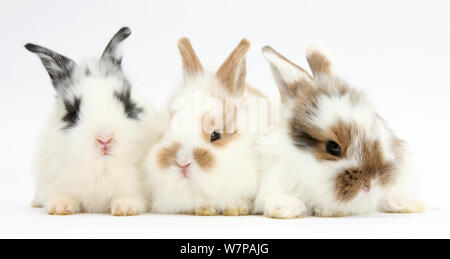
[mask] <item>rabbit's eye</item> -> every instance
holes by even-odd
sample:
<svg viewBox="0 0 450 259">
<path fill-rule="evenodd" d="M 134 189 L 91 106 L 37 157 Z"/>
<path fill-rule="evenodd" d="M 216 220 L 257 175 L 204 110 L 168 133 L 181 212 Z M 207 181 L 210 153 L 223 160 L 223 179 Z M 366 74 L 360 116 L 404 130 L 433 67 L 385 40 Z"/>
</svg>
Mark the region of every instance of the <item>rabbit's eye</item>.
<svg viewBox="0 0 450 259">
<path fill-rule="evenodd" d="M 124 112 L 127 117 L 127 118 L 137 120 L 139 119 L 139 114 L 143 112 L 144 111 L 142 107 L 138 107 L 137 103 L 136 103 L 132 100 L 131 99 L 131 90 L 129 87 L 124 90 L 126 91 L 119 92 L 121 93 L 115 92 L 114 94 L 117 99 L 122 105 L 124 109 Z"/>
<path fill-rule="evenodd" d="M 75 97 L 73 101 L 74 102 L 72 102 L 68 100 L 64 100 L 64 106 L 66 110 L 66 114 L 65 115 L 62 119 L 66 124 L 66 126 L 62 129 L 68 129 L 72 128 L 76 126 L 79 120 L 79 113 L 81 101 L 81 99 L 77 97 Z"/>
<path fill-rule="evenodd" d="M 210 140 L 211 143 L 215 141 L 220 139 L 221 136 L 220 133 L 219 133 L 215 131 L 214 131 L 211 133 Z"/>
<path fill-rule="evenodd" d="M 341 148 L 336 142 L 332 141 L 327 141 L 326 146 L 326 152 L 334 156 L 340 157 L 342 153 Z"/>
</svg>

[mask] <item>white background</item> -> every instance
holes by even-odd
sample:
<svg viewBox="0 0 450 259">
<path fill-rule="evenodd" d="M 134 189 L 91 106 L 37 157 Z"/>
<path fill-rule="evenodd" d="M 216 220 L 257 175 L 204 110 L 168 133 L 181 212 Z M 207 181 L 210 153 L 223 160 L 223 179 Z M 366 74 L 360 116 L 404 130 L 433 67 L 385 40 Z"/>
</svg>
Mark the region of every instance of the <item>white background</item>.
<svg viewBox="0 0 450 259">
<path fill-rule="evenodd" d="M 450 237 L 450 174 L 449 170 L 450 132 L 449 113 L 450 107 L 450 6 L 448 1 L 264 1 L 213 1 L 209 0 L 171 1 L 59 1 L 5 1 L 0 2 L 0 88 L 0 137 L 0 237 L 96 237 L 217 238 L 367 237 Z M 421 196 L 429 208 L 427 213 L 420 215 L 377 215 L 332 219 L 312 218 L 282 221 L 256 217 L 204 217 L 161 215 L 148 215 L 126 218 L 117 218 L 104 215 L 79 215 L 63 217 L 47 216 L 43 210 L 30 208 L 29 204 L 34 190 L 32 160 L 36 138 L 53 100 L 54 92 L 47 75 L 38 58 L 22 47 L 28 41 L 48 47 L 77 61 L 89 56 L 99 56 L 112 35 L 123 25 L 129 26 L 133 33 L 124 46 L 124 67 L 136 87 L 140 88 L 159 107 L 181 78 L 181 62 L 175 42 L 182 36 L 189 37 L 205 67 L 216 69 L 244 36 L 253 43 L 247 59 L 249 83 L 274 97 L 278 94 L 267 64 L 259 51 L 267 43 L 301 66 L 307 67 L 303 51 L 309 42 L 316 41 L 329 48 L 338 59 L 338 66 L 343 76 L 358 87 L 367 91 L 397 134 L 407 140 L 415 153 L 423 174 L 423 188 Z"/>
</svg>

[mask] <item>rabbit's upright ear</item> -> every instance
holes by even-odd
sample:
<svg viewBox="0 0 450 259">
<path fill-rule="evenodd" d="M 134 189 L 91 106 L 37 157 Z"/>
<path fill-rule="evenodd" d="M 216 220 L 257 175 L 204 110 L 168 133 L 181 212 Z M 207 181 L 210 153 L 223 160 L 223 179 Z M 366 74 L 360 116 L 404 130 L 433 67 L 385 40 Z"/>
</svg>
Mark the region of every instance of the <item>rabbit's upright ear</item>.
<svg viewBox="0 0 450 259">
<path fill-rule="evenodd" d="M 306 56 L 311 70 L 314 76 L 316 77 L 321 74 L 325 74 L 328 75 L 333 73 L 334 72 L 333 61 L 334 59 L 329 51 L 320 46 L 316 44 L 311 44 L 307 47 L 306 52 Z"/>
<path fill-rule="evenodd" d="M 107 63 L 111 64 L 120 70 L 121 66 L 122 58 L 122 54 L 121 43 L 127 38 L 131 35 L 131 30 L 127 27 L 123 27 L 115 34 L 106 47 L 101 57 L 101 61 Z"/>
<path fill-rule="evenodd" d="M 245 87 L 246 73 L 246 54 L 250 47 L 250 43 L 247 39 L 243 39 L 239 44 L 232 52 L 218 70 L 216 75 L 219 80 L 227 89 L 230 94 L 235 95 L 241 95 L 244 91 Z"/>
<path fill-rule="evenodd" d="M 184 76 L 186 77 L 188 76 L 192 76 L 197 74 L 203 72 L 203 67 L 194 50 L 193 49 L 191 44 L 188 38 L 182 38 L 179 40 L 177 45 L 182 59 Z"/>
<path fill-rule="evenodd" d="M 73 69 L 76 65 L 74 61 L 49 49 L 33 44 L 29 43 L 25 45 L 25 48 L 31 52 L 35 53 L 40 59 L 48 73 L 52 81 L 52 83 L 55 89 L 62 85 L 68 79 L 72 76 Z"/>
<path fill-rule="evenodd" d="M 279 88 L 282 99 L 285 100 L 297 96 L 298 87 L 308 87 L 314 84 L 313 79 L 305 70 L 293 63 L 270 47 L 266 45 L 262 50 L 264 56 L 269 63 L 273 76 Z"/>
</svg>

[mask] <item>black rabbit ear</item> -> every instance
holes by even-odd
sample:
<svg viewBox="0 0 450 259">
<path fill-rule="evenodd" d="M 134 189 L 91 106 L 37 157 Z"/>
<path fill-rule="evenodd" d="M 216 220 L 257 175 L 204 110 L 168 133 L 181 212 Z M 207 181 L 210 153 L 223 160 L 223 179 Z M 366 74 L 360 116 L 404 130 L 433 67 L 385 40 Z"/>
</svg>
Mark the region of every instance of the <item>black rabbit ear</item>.
<svg viewBox="0 0 450 259">
<path fill-rule="evenodd" d="M 121 68 L 122 57 L 121 48 L 121 44 L 124 40 L 130 36 L 131 32 L 131 30 L 127 27 L 123 27 L 115 34 L 106 47 L 101 57 L 101 61 L 112 64 L 118 68 Z"/>
<path fill-rule="evenodd" d="M 26 49 L 38 55 L 49 75 L 52 81 L 53 87 L 58 88 L 64 82 L 69 79 L 72 75 L 73 70 L 76 65 L 74 61 L 49 49 L 33 44 L 29 43 L 25 45 Z"/>
</svg>

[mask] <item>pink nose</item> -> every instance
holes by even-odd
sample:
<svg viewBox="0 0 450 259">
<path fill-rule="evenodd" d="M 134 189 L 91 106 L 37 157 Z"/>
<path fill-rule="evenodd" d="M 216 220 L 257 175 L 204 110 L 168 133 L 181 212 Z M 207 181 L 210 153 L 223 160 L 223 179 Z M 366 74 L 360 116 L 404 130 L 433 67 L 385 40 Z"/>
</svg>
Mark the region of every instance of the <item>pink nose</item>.
<svg viewBox="0 0 450 259">
<path fill-rule="evenodd" d="M 183 169 L 184 169 L 188 168 L 191 164 L 191 162 L 178 163 L 177 161 L 178 168 L 179 167 Z"/>
<path fill-rule="evenodd" d="M 96 140 L 99 144 L 103 145 L 107 145 L 110 144 L 113 138 L 114 137 L 110 136 L 108 137 L 97 137 Z"/>
<path fill-rule="evenodd" d="M 370 192 L 371 187 L 370 184 L 363 184 L 362 189 L 366 192 Z"/>
<path fill-rule="evenodd" d="M 182 162 L 176 162 L 177 166 L 180 168 L 180 172 L 183 176 L 184 177 L 188 177 L 189 169 L 190 164 L 191 166 L 191 162 L 187 162 L 186 160 Z"/>
</svg>

